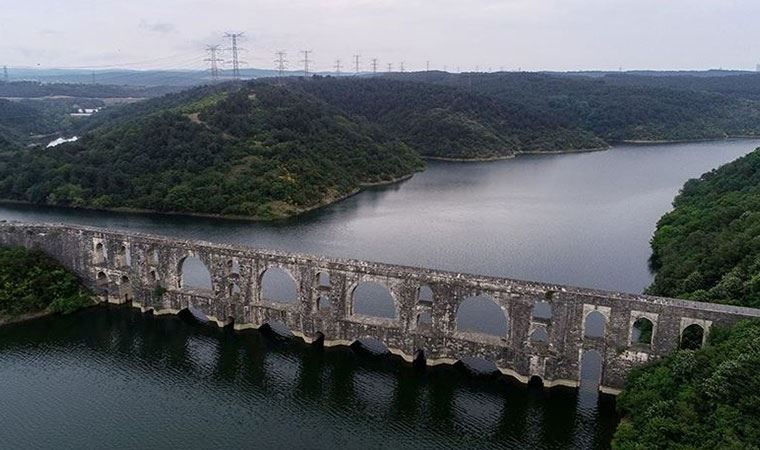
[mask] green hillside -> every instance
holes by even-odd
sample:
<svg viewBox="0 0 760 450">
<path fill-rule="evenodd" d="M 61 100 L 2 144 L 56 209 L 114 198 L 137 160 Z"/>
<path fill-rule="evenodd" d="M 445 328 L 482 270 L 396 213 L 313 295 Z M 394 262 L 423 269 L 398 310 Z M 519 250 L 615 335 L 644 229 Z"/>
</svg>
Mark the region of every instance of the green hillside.
<svg viewBox="0 0 760 450">
<path fill-rule="evenodd" d="M 652 77 L 642 77 L 640 84 L 621 82 L 614 79 L 565 76 L 537 73 L 494 73 L 452 74 L 440 72 L 423 72 L 411 74 L 394 74 L 392 78 L 417 81 L 455 87 L 488 96 L 514 106 L 524 113 L 543 117 L 566 127 L 576 127 L 590 132 L 607 142 L 679 140 L 721 138 L 727 136 L 760 136 L 760 102 L 752 99 L 752 87 L 743 87 L 747 82 L 744 78 L 734 77 L 720 82 L 720 92 L 729 92 L 733 82 L 738 85 L 734 90 L 746 93 L 746 98 L 719 93 L 717 87 L 713 93 L 701 89 L 708 82 L 692 83 L 696 90 L 675 87 Z"/>
<path fill-rule="evenodd" d="M 409 174 L 423 167 L 420 159 L 409 147 L 376 128 L 360 122 L 308 94 L 273 85 L 255 83 L 250 85 L 201 88 L 121 108 L 88 124 L 83 139 L 51 149 L 35 149 L 3 152 L 0 156 L 0 197 L 43 204 L 98 208 L 121 208 L 269 218 L 285 217 L 335 200 L 356 191 L 363 184 L 389 181 Z"/>
<path fill-rule="evenodd" d="M 423 156 L 432 157 L 466 159 L 509 157 L 521 152 L 566 151 L 605 148 L 608 144 L 591 133 L 572 126 L 565 126 L 550 118 L 492 98 L 449 87 L 380 78 L 342 78 L 326 77 L 306 80 L 296 79 L 287 81 L 289 85 L 314 95 L 349 114 L 360 116 L 401 139 Z"/>
<path fill-rule="evenodd" d="M 653 294 L 756 307 L 760 307 L 760 148 L 748 155 L 705 174 L 701 178 L 688 181 L 674 201 L 674 210 L 663 216 L 658 223 L 652 242 L 651 264 L 657 275 L 649 291 Z"/>
</svg>

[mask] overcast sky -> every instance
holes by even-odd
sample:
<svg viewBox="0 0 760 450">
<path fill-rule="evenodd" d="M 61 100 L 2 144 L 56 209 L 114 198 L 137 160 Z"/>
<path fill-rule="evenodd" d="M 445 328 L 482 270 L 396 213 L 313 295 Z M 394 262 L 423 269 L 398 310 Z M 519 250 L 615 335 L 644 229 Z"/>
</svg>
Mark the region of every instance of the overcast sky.
<svg viewBox="0 0 760 450">
<path fill-rule="evenodd" d="M 354 53 L 360 52 L 365 70 L 371 58 L 377 58 L 382 66 L 404 60 L 408 71 L 423 69 L 429 59 L 432 68 L 513 70 L 640 69 L 699 69 L 716 68 L 753 69 L 760 61 L 760 0 L 318 0 L 0 0 L 0 65 L 53 67 L 98 66 L 121 66 L 129 68 L 202 68 L 205 44 L 224 44 L 223 34 L 227 31 L 244 31 L 247 67 L 272 68 L 276 49 L 287 50 L 291 68 L 300 67 L 298 50 L 310 49 L 317 69 L 328 70 L 339 57 L 347 67 Z"/>
</svg>

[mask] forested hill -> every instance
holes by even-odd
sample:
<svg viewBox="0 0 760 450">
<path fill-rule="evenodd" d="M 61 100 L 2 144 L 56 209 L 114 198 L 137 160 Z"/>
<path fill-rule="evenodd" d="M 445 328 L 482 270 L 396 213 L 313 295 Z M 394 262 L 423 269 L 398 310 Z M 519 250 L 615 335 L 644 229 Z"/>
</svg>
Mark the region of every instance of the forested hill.
<svg viewBox="0 0 760 450">
<path fill-rule="evenodd" d="M 760 307 L 760 148 L 750 154 L 704 175 L 699 179 L 689 180 L 674 201 L 674 210 L 660 218 L 652 242 L 652 266 L 656 273 L 655 279 L 648 291 L 653 294 L 756 307 Z"/>
<path fill-rule="evenodd" d="M 562 124 L 547 115 L 534 113 L 515 104 L 501 101 L 493 98 L 450 87 L 381 78 L 350 78 L 316 77 L 312 79 L 287 79 L 287 85 L 314 95 L 349 114 L 361 116 L 400 138 L 423 156 L 467 159 L 503 157 L 525 152 L 566 151 L 604 148 L 608 145 L 590 132 Z"/>
<path fill-rule="evenodd" d="M 406 145 L 377 128 L 358 121 L 314 97 L 291 89 L 267 84 L 254 83 L 197 89 L 119 108 L 95 121 L 80 140 L 50 149 L 7 150 L 0 153 L 0 197 L 37 203 L 96 208 L 130 208 L 169 212 L 183 212 L 271 218 L 288 216 L 337 199 L 356 191 L 362 184 L 387 181 L 410 174 L 423 166 L 419 157 Z"/>
<path fill-rule="evenodd" d="M 703 139 L 736 136 L 760 135 L 760 101 L 751 99 L 751 87 L 738 89 L 748 94 L 740 97 L 699 89 L 675 88 L 657 80 L 650 80 L 649 84 L 616 82 L 603 78 L 561 76 L 538 73 L 491 73 L 453 74 L 441 72 L 421 72 L 416 73 L 385 75 L 390 78 L 450 86 L 489 96 L 512 105 L 527 114 L 542 116 L 562 126 L 582 128 L 609 142 L 630 141 L 653 141 Z M 728 77 L 721 84 L 725 90 L 733 83 L 742 83 L 742 77 Z"/>
</svg>

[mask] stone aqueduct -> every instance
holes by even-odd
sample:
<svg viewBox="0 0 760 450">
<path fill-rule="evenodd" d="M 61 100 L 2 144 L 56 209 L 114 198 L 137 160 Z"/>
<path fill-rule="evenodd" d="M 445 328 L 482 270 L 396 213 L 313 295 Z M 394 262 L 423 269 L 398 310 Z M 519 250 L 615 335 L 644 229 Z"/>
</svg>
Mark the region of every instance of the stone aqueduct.
<svg viewBox="0 0 760 450">
<path fill-rule="evenodd" d="M 192 306 L 219 324 L 241 329 L 280 322 L 306 341 L 329 345 L 348 345 L 367 337 L 382 341 L 391 351 L 409 361 L 419 360 L 431 365 L 476 357 L 492 361 L 503 372 L 524 382 L 539 376 L 545 385 L 579 386 L 582 355 L 590 350 L 601 354 L 600 390 L 614 394 L 622 388 L 629 369 L 675 351 L 687 326 L 700 326 L 706 335 L 712 325 L 727 325 L 745 318 L 760 318 L 760 310 L 641 295 L 628 294 L 384 264 L 278 252 L 69 225 L 2 222 L 0 226 L 0 244 L 39 247 L 79 275 L 105 301 L 131 304 L 156 314 L 175 313 Z M 507 320 L 509 330 L 502 336 L 459 330 L 456 318 L 460 303 L 474 296 L 489 296 L 501 309 Z M 353 292 L 363 282 L 377 282 L 389 288 L 395 308 L 395 319 L 355 314 Z M 289 305 L 262 298 L 261 275 L 270 267 L 279 267 L 291 275 L 298 289 L 298 301 Z M 183 288 L 182 263 L 189 255 L 201 259 L 211 275 L 212 289 L 203 290 Z M 645 345 L 634 340 L 634 323 L 644 318 L 651 322 L 651 339 Z M 598 337 L 587 336 L 587 318 L 591 314 L 601 314 L 605 321 L 604 332 Z M 537 303 L 552 310 L 549 315 L 535 313 Z M 433 299 L 420 299 L 420 290 L 429 288 Z M 320 283 L 320 276 L 329 275 L 329 284 Z M 535 333 L 542 334 L 546 339 L 532 339 Z"/>
</svg>

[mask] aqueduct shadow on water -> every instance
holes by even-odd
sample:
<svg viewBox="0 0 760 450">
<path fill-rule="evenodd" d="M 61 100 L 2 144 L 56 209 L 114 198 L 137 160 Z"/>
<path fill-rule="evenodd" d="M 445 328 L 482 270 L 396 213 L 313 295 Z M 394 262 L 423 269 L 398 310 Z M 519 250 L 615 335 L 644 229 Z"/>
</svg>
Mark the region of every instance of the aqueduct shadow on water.
<svg viewBox="0 0 760 450">
<path fill-rule="evenodd" d="M 106 302 L 132 304 L 155 314 L 174 313 L 190 308 L 219 323 L 239 329 L 282 325 L 308 342 L 317 341 L 326 345 L 350 345 L 360 340 L 376 340 L 411 363 L 416 357 L 431 365 L 477 358 L 493 362 L 500 371 L 524 382 L 540 378 L 545 385 L 579 386 L 582 361 L 597 355 L 601 362 L 599 386 L 603 392 L 619 392 L 630 369 L 668 354 L 681 346 L 701 346 L 713 325 L 729 325 L 745 318 L 760 318 L 760 310 L 640 295 L 620 293 L 392 265 L 280 252 L 67 225 L 0 223 L 0 244 L 41 248 L 77 274 Z M 276 290 L 266 287 L 275 279 Z"/>
</svg>

